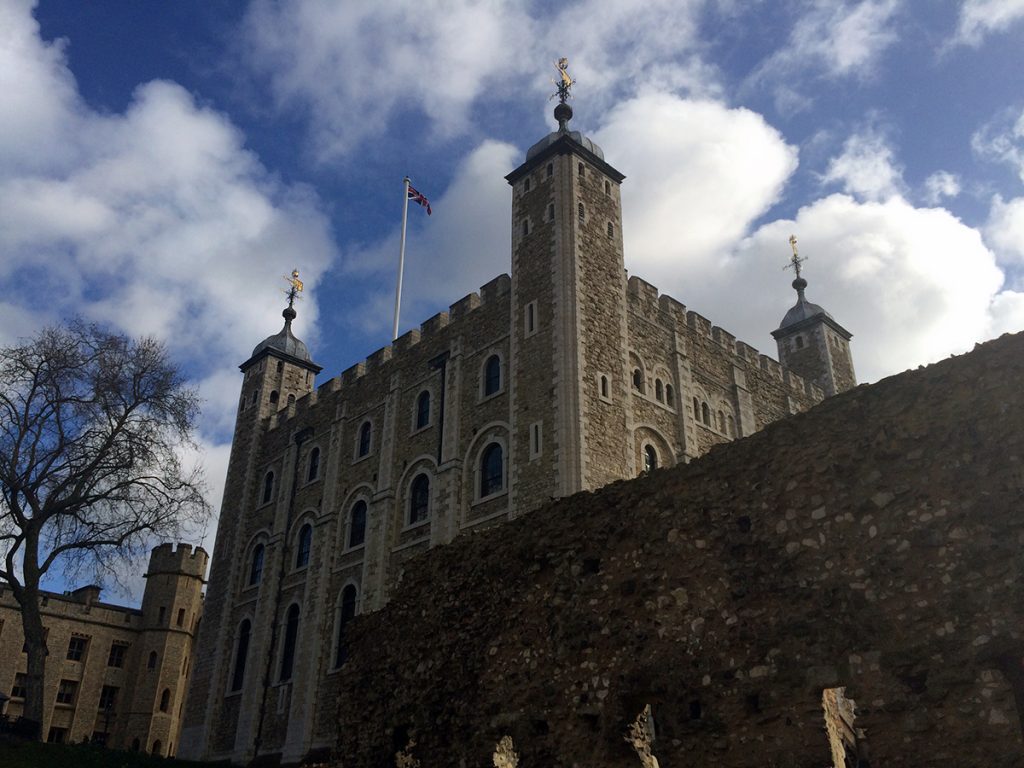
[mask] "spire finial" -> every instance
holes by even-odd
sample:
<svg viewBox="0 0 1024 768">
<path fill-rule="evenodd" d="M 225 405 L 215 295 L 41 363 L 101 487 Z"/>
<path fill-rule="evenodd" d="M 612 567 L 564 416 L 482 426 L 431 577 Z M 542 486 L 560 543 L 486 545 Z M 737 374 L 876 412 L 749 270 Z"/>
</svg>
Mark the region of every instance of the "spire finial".
<svg viewBox="0 0 1024 768">
<path fill-rule="evenodd" d="M 286 321 L 286 325 L 290 325 L 291 321 L 296 317 L 296 313 L 293 307 L 294 301 L 301 298 L 300 294 L 303 290 L 303 284 L 299 277 L 299 271 L 297 268 L 292 271 L 291 276 L 284 276 L 283 279 L 289 283 L 289 289 L 283 291 L 288 299 L 288 305 L 282 314 Z"/>
<path fill-rule="evenodd" d="M 567 57 L 561 57 L 554 65 L 559 74 L 559 80 L 553 82 L 557 88 L 556 92 L 552 97 L 558 96 L 559 104 L 555 106 L 554 115 L 559 125 L 559 132 L 567 132 L 567 122 L 574 116 L 572 109 L 567 102 L 572 97 L 571 88 L 577 82 L 568 74 L 568 61 Z"/>
<path fill-rule="evenodd" d="M 801 276 L 801 265 L 809 258 L 799 256 L 797 245 L 797 239 L 795 235 L 791 235 L 789 240 L 792 250 L 792 256 L 789 263 L 784 266 L 783 269 L 794 269 L 796 277 L 792 283 L 793 288 L 798 292 L 798 296 L 801 301 L 804 297 L 803 292 L 807 285 L 807 281 Z"/>
</svg>

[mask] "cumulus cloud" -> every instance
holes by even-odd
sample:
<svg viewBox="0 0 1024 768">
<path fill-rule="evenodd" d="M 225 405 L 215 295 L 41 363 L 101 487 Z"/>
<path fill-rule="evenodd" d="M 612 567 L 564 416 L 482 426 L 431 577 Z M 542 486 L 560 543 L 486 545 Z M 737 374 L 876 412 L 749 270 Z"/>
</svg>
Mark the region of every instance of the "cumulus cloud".
<svg viewBox="0 0 1024 768">
<path fill-rule="evenodd" d="M 780 109 L 797 109 L 809 107 L 810 101 L 801 91 L 801 81 L 808 77 L 829 78 L 864 78 L 872 75 L 879 60 L 886 50 L 899 40 L 895 20 L 903 0 L 861 0 L 855 3 L 844 0 L 814 0 L 806 12 L 796 20 L 786 44 L 757 67 L 745 85 L 749 89 L 767 85 L 775 91 L 777 103 Z"/>
<path fill-rule="evenodd" d="M 971 145 L 973 150 L 979 157 L 1008 165 L 1016 171 L 1022 181 L 1024 181 L 1024 110 L 1007 109 L 982 126 L 972 136 Z"/>
<path fill-rule="evenodd" d="M 415 205 L 410 206 L 402 307 L 402 331 L 414 327 L 437 311 L 446 310 L 449 304 L 509 269 L 510 220 L 509 215 L 511 189 L 502 177 L 522 161 L 519 150 L 505 143 L 486 141 L 470 153 L 457 168 L 452 182 L 441 196 L 431 198 L 433 213 L 429 218 Z M 344 270 L 349 277 L 366 281 L 365 304 L 346 318 L 362 332 L 385 339 L 385 330 L 390 332 L 393 312 L 394 286 L 399 250 L 399 232 L 397 228 L 378 241 L 353 248 L 345 257 Z"/>
<path fill-rule="evenodd" d="M 896 165 L 891 147 L 880 133 L 870 130 L 863 133 L 854 134 L 845 141 L 842 153 L 831 160 L 821 180 L 826 183 L 840 183 L 846 192 L 868 200 L 883 200 L 900 193 L 903 187 L 902 170 Z"/>
<path fill-rule="evenodd" d="M 955 38 L 957 42 L 977 47 L 990 34 L 1002 32 L 1024 17 L 1024 0 L 965 0 L 961 6 Z"/>
<path fill-rule="evenodd" d="M 579 0 L 553 8 L 530 7 L 514 0 L 498 0 L 484 4 L 468 0 L 407 0 L 376 4 L 342 3 L 320 0 L 283 3 L 276 0 L 256 0 L 247 13 L 242 40 L 245 64 L 269 80 L 279 109 L 298 110 L 309 119 L 320 159 L 332 159 L 350 153 L 394 118 L 404 117 L 435 138 L 458 134 L 477 122 L 467 117 L 471 106 L 490 95 L 530 92 L 545 96 L 553 90 L 554 69 L 537 65 L 570 54 L 572 74 L 585 86 L 591 114 L 598 114 L 623 97 L 655 88 L 707 95 L 719 92 L 717 70 L 704 61 L 698 22 L 710 3 L 706 0 L 652 0 L 638 5 L 610 0 Z"/>
<path fill-rule="evenodd" d="M 954 198 L 958 196 L 961 190 L 959 178 L 955 174 L 945 171 L 937 171 L 925 179 L 924 186 L 924 199 L 928 204 L 937 205 L 945 198 Z"/>
<path fill-rule="evenodd" d="M 985 230 L 986 240 L 1006 263 L 1024 264 L 1024 197 L 1018 197 L 1005 202 L 999 194 L 993 198 Z"/>
<path fill-rule="evenodd" d="M 238 388 L 237 364 L 252 349 L 254 329 L 278 330 L 266 323 L 283 305 L 281 276 L 298 263 L 311 286 L 336 256 L 330 226 L 315 195 L 303 186 L 283 184 L 245 147 L 244 137 L 224 114 L 197 104 L 194 97 L 175 83 L 156 81 L 140 86 L 124 113 L 97 113 L 82 100 L 67 65 L 64 42 L 43 42 L 29 2 L 0 3 L 0 110 L 5 128 L 0 134 L 0 283 L 5 298 L 0 307 L 0 344 L 8 344 L 75 314 L 132 335 L 151 335 L 164 340 L 186 374 L 196 380 L 209 405 L 199 438 L 212 490 L 208 501 L 219 506 L 230 432 Z M 318 315 L 312 297 L 303 304 L 299 322 L 308 330 Z"/>
</svg>

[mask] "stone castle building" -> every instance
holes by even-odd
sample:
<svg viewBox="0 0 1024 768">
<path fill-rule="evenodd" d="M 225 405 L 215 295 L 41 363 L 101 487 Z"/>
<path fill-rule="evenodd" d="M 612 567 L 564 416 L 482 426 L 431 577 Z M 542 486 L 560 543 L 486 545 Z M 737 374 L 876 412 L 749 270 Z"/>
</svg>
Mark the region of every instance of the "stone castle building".
<svg viewBox="0 0 1024 768">
<path fill-rule="evenodd" d="M 288 306 L 282 331 L 258 344 L 242 367 L 241 394 L 199 645 L 179 751 L 182 756 L 243 762 L 259 756 L 291 762 L 336 743 L 338 674 L 346 659 L 345 626 L 354 614 L 383 607 L 410 559 L 459 536 L 501 524 L 559 498 L 700 456 L 714 446 L 749 434 L 855 384 L 848 331 L 804 296 L 806 280 L 794 280 L 799 299 L 775 332 L 781 365 L 624 269 L 620 188 L 623 178 L 591 140 L 567 127 L 572 110 L 563 102 L 554 111 L 560 127 L 529 149 L 525 162 L 506 177 L 512 188 L 511 276 L 501 275 L 335 378 L 315 387 L 319 367 L 290 328 L 296 312 Z"/>
<path fill-rule="evenodd" d="M 202 588 L 208 557 L 203 549 L 184 544 L 164 544 L 151 551 L 141 609 L 129 608 L 100 601 L 100 587 L 89 585 L 64 594 L 43 592 L 41 610 L 48 651 L 44 684 L 45 707 L 41 733 L 51 742 L 89 742 L 167 756 L 176 755 L 189 675 L 193 664 L 193 644 L 203 611 Z M 9 590 L 0 586 L 0 690 L 9 694 L 6 715 L 13 720 L 22 714 L 26 664 L 20 609 Z"/>
</svg>

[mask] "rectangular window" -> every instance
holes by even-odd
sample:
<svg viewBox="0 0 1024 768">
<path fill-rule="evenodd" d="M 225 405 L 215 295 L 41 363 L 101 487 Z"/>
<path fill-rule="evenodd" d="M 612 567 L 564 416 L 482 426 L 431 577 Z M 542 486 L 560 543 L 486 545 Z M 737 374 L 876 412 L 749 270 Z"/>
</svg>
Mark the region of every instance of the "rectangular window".
<svg viewBox="0 0 1024 768">
<path fill-rule="evenodd" d="M 70 639 L 66 659 L 79 662 L 84 658 L 88 642 L 85 637 L 74 636 Z"/>
<path fill-rule="evenodd" d="M 114 642 L 111 646 L 108 661 L 108 666 L 113 667 L 120 668 L 124 666 L 125 657 L 128 645 L 124 643 Z"/>
<path fill-rule="evenodd" d="M 166 614 L 166 607 L 162 606 L 159 609 L 158 624 L 162 625 L 164 622 Z"/>
<path fill-rule="evenodd" d="M 537 301 L 532 301 L 527 304 L 524 310 L 524 336 L 528 337 L 536 333 L 537 327 Z"/>
<path fill-rule="evenodd" d="M 49 743 L 62 744 L 66 742 L 67 728 L 51 727 L 48 734 L 47 741 Z"/>
<path fill-rule="evenodd" d="M 179 627 L 183 627 L 184 623 L 185 615 L 185 608 L 180 608 L 177 614 L 176 625 Z"/>
<path fill-rule="evenodd" d="M 101 746 L 106 746 L 108 737 L 107 733 L 99 731 L 94 731 L 90 739 L 90 744 Z"/>
<path fill-rule="evenodd" d="M 70 706 L 74 705 L 78 684 L 76 681 L 62 679 L 59 684 L 56 697 L 56 704 Z"/>
<path fill-rule="evenodd" d="M 532 460 L 539 457 L 542 453 L 542 422 L 536 422 L 530 425 L 530 459 Z"/>
<path fill-rule="evenodd" d="M 119 689 L 115 686 L 103 685 L 99 699 L 98 708 L 101 712 L 113 711 L 116 707 L 117 697 Z"/>
<path fill-rule="evenodd" d="M 26 674 L 22 673 L 16 673 L 14 681 L 10 693 L 11 699 L 24 699 L 26 694 Z"/>
</svg>

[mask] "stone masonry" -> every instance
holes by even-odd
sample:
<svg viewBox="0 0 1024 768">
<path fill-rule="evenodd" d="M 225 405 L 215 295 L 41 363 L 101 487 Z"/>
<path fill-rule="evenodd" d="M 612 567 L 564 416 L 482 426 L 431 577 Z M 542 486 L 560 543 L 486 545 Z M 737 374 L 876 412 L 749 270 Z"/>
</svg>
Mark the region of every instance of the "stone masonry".
<svg viewBox="0 0 1024 768">
<path fill-rule="evenodd" d="M 1024 486 L 1024 334 L 982 344 L 971 353 L 842 394 L 690 462 L 552 502 L 494 529 L 464 537 L 406 563 L 406 576 L 382 609 L 357 618 L 347 634 L 348 660 L 338 674 L 338 744 L 333 764 L 351 768 L 401 764 L 427 766 L 664 766 L 818 768 L 832 763 L 822 706 L 854 709 L 859 765 L 958 768 L 1024 766 L 1021 714 L 1024 708 L 1024 522 L 1020 515 Z"/>
<path fill-rule="evenodd" d="M 73 742 L 90 741 L 121 749 L 134 749 L 167 756 L 176 754 L 193 653 L 193 642 L 202 614 L 202 588 L 207 562 L 206 551 L 186 544 L 164 544 L 152 550 L 141 609 L 128 608 L 99 601 L 100 587 L 86 586 L 66 594 L 43 593 L 42 617 L 49 651 L 43 694 L 51 704 L 45 711 L 42 734 L 52 741 Z M 0 690 L 13 694 L 7 709 L 7 717 L 18 718 L 23 706 L 18 679 L 26 670 L 20 609 L 10 592 L 0 587 Z"/>
</svg>

